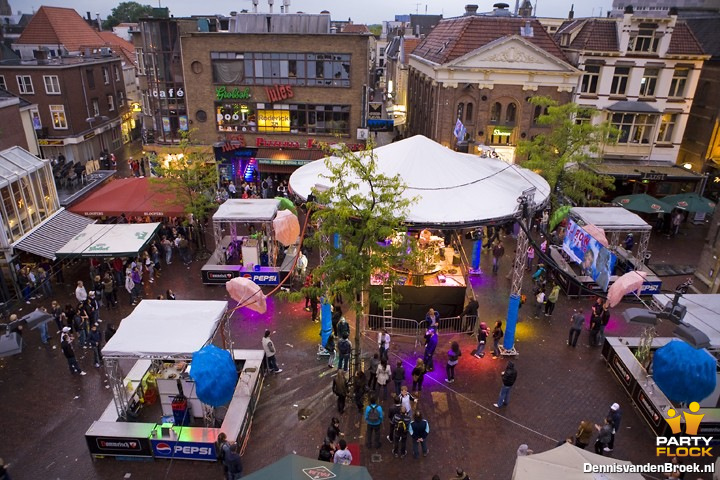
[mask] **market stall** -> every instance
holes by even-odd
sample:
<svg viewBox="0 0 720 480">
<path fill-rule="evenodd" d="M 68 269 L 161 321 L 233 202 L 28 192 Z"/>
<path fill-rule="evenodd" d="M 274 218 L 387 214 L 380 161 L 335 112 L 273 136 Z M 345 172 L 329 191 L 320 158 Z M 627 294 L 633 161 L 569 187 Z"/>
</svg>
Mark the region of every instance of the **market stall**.
<svg viewBox="0 0 720 480">
<path fill-rule="evenodd" d="M 55 253 L 58 258 L 77 257 L 117 257 L 136 256 L 141 251 L 147 248 L 161 223 L 139 223 L 135 224 L 90 224 L 81 232 L 74 237 Z"/>
<path fill-rule="evenodd" d="M 102 350 L 113 399 L 98 420 L 93 423 L 86 433 L 86 439 L 91 455 L 96 458 L 107 456 L 168 458 L 216 461 L 214 442 L 221 431 L 231 440 L 245 441 L 262 384 L 264 351 L 260 350 L 233 350 L 226 314 L 228 304 L 223 301 L 180 301 L 144 300 L 120 325 L 117 332 Z M 193 354 L 211 343 L 220 330 L 227 350 L 232 353 L 237 372 L 237 380 L 230 403 L 215 409 L 198 400 L 195 378 L 192 374 Z M 184 411 L 179 411 L 177 397 L 185 397 Z"/>
<path fill-rule="evenodd" d="M 555 277 L 568 296 L 589 296 L 595 293 L 603 295 L 618 278 L 627 272 L 636 270 L 647 273 L 640 295 L 651 295 L 659 292 L 663 282 L 645 264 L 648 255 L 647 248 L 652 227 L 635 214 L 620 207 L 592 207 L 582 208 L 576 207 L 571 209 L 565 230 L 562 246 L 550 246 L 549 254 L 557 269 L 565 273 Z M 636 252 L 624 248 L 619 244 L 631 233 L 639 237 Z"/>
<path fill-rule="evenodd" d="M 273 224 L 278 212 L 280 201 L 275 199 L 230 199 L 221 204 L 212 218 L 216 249 L 201 271 L 203 284 L 223 284 L 233 278 L 240 276 L 247 277 L 259 285 L 277 285 L 280 280 L 280 270 L 276 267 L 277 253 Z"/>
</svg>

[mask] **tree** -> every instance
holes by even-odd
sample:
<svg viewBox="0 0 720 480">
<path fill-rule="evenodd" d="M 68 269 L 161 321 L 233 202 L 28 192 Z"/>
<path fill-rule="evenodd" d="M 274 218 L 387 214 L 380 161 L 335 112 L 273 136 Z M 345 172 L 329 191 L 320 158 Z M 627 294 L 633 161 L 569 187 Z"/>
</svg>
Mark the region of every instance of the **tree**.
<svg viewBox="0 0 720 480">
<path fill-rule="evenodd" d="M 371 34 L 377 38 L 379 38 L 382 34 L 382 25 L 378 24 L 371 24 L 373 25 L 368 25 L 368 29 L 371 33 Z"/>
<path fill-rule="evenodd" d="M 615 189 L 613 177 L 592 172 L 591 167 L 602 162 L 600 155 L 604 146 L 615 143 L 613 139 L 617 138 L 617 130 L 607 122 L 596 124 L 592 123 L 592 119 L 599 114 L 597 110 L 572 103 L 559 105 L 558 102 L 547 97 L 533 97 L 531 100 L 532 108 L 539 108 L 543 112 L 536 120 L 537 124 L 546 127 L 546 133 L 542 133 L 527 141 L 519 142 L 518 153 L 527 157 L 522 166 L 537 172 L 547 180 L 551 188 L 553 205 L 557 205 L 562 194 L 578 205 L 597 205 L 606 191 Z"/>
<path fill-rule="evenodd" d="M 110 16 L 103 22 L 103 28 L 108 30 L 119 24 L 124 22 L 133 23 L 137 22 L 141 18 L 151 16 L 153 13 L 153 7 L 150 5 L 142 5 L 134 1 L 125 1 L 127 2 L 122 2 L 112 9 Z"/>
<path fill-rule="evenodd" d="M 215 193 L 217 189 L 218 175 L 212 152 L 208 149 L 194 145 L 192 141 L 193 130 L 186 132 L 181 132 L 180 154 L 174 155 L 172 159 L 165 162 L 158 160 L 157 156 L 151 154 L 150 162 L 152 171 L 163 179 L 152 180 L 159 191 L 170 193 L 185 205 L 185 212 L 193 218 L 187 222 L 191 227 L 199 248 L 205 248 L 204 240 L 203 227 L 211 213 L 217 206 Z"/>
<path fill-rule="evenodd" d="M 334 151 L 327 151 L 341 160 L 333 162 L 331 158 L 325 160 L 329 172 L 321 182 L 330 186 L 326 191 L 313 191 L 317 201 L 310 206 L 314 210 L 312 220 L 318 222 L 318 227 L 308 243 L 328 250 L 325 259 L 313 272 L 314 282 L 322 282 L 321 292 L 333 299 L 339 295 L 349 302 L 356 317 L 355 345 L 352 364 L 357 368 L 360 352 L 360 320 L 365 311 L 361 293 L 369 293 L 371 302 L 383 305 L 382 295 L 373 293 L 369 288 L 371 276 L 379 275 L 386 284 L 393 284 L 397 275 L 391 267 L 400 263 L 407 247 L 402 235 L 405 231 L 404 220 L 412 200 L 401 198 L 406 186 L 398 175 L 390 177 L 378 172 L 377 159 L 371 142 L 365 151 L 354 152 L 341 143 Z M 335 234 L 339 237 L 337 242 L 333 241 Z"/>
</svg>

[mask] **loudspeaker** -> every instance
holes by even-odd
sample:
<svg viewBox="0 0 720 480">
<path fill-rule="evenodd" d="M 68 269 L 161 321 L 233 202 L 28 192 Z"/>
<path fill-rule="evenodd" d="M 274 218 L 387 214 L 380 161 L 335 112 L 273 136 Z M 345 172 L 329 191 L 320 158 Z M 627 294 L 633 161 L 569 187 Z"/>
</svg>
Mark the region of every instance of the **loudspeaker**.
<svg viewBox="0 0 720 480">
<path fill-rule="evenodd" d="M 708 337 L 705 333 L 693 326 L 685 323 L 680 323 L 673 333 L 674 335 L 683 340 L 695 348 L 706 348 L 711 345 Z"/>
</svg>

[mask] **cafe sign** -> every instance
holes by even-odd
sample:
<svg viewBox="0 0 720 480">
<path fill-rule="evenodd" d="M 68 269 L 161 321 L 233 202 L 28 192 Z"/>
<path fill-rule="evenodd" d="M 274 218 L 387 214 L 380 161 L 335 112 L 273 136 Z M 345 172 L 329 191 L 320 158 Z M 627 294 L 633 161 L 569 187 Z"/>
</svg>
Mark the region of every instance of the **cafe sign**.
<svg viewBox="0 0 720 480">
<path fill-rule="evenodd" d="M 500 128 L 497 127 L 493 129 L 492 135 L 494 136 L 503 137 L 507 137 L 511 136 L 512 132 L 512 129 Z"/>
<path fill-rule="evenodd" d="M 251 95 L 250 88 L 248 87 L 241 89 L 237 87 L 231 90 L 224 86 L 216 87 L 216 96 L 217 100 L 240 99 L 250 99 Z"/>
<path fill-rule="evenodd" d="M 179 87 L 176 91 L 174 88 L 170 88 L 167 90 L 161 90 L 155 89 L 151 90 L 152 96 L 156 98 L 184 98 L 184 92 L 183 87 Z"/>
</svg>

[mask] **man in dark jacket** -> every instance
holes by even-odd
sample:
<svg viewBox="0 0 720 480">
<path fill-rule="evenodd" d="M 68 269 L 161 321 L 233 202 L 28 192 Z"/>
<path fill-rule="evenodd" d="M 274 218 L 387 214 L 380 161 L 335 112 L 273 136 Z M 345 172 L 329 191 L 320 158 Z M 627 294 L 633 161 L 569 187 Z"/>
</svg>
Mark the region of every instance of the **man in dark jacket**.
<svg viewBox="0 0 720 480">
<path fill-rule="evenodd" d="M 607 445 L 604 449 L 605 452 L 612 452 L 614 448 L 614 442 L 616 433 L 619 429 L 622 417 L 622 413 L 620 407 L 618 403 L 613 403 L 610 408 L 607 418 L 609 419 L 609 423 L 612 428 L 611 432 L 611 436 L 610 440 Z"/>
<path fill-rule="evenodd" d="M 239 445 L 236 443 L 234 443 L 226 454 L 224 462 L 228 469 L 228 480 L 235 480 L 241 478 L 241 476 L 243 469 L 239 452 Z"/>
<path fill-rule="evenodd" d="M 84 376 L 87 372 L 82 371 L 77 362 L 72 344 L 72 339 L 69 334 L 70 330 L 70 327 L 64 327 L 61 339 L 61 346 L 63 353 L 67 360 L 70 370 L 73 375 L 77 373 Z"/>
<path fill-rule="evenodd" d="M 425 338 L 425 348 L 423 361 L 426 367 L 426 371 L 433 371 L 434 367 L 433 362 L 433 358 L 438 342 L 438 338 L 437 333 L 435 328 L 429 328 L 426 333 Z"/>
<path fill-rule="evenodd" d="M 517 378 L 517 373 L 513 362 L 509 361 L 507 365 L 506 370 L 502 372 L 502 380 L 503 386 L 502 386 L 498 402 L 493 405 L 497 408 L 500 408 L 508 405 L 509 395 L 511 387 L 513 386 Z"/>
</svg>

